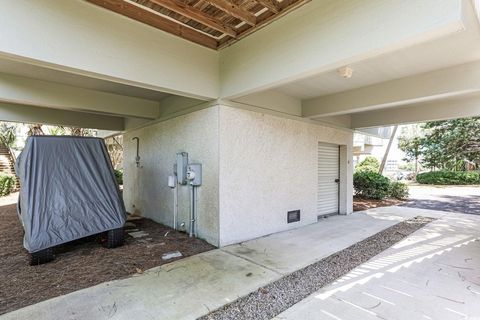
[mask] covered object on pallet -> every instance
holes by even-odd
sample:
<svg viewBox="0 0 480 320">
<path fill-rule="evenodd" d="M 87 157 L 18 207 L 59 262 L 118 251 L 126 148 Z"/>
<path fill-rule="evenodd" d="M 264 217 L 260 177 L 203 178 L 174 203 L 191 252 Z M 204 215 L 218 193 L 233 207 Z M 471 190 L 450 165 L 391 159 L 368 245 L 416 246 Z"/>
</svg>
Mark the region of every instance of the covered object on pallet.
<svg viewBox="0 0 480 320">
<path fill-rule="evenodd" d="M 17 159 L 16 168 L 20 181 L 21 187 L 18 205 L 18 212 L 25 230 L 24 245 L 29 252 L 33 253 L 50 248 L 60 244 L 95 234 L 120 228 L 125 224 L 125 209 L 115 177 L 113 168 L 108 154 L 103 139 L 90 137 L 58 136 L 32 136 L 27 139 L 25 148 Z"/>
</svg>

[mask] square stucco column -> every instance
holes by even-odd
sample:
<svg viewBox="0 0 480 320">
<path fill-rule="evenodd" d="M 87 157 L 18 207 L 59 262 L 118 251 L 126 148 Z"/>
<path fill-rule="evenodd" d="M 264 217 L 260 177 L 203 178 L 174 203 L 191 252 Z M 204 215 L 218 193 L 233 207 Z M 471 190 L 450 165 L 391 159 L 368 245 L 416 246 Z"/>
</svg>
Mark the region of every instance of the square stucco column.
<svg viewBox="0 0 480 320">
<path fill-rule="evenodd" d="M 340 185 L 339 214 L 349 214 L 353 212 L 353 154 L 352 145 L 350 144 L 348 145 L 340 145 Z"/>
</svg>

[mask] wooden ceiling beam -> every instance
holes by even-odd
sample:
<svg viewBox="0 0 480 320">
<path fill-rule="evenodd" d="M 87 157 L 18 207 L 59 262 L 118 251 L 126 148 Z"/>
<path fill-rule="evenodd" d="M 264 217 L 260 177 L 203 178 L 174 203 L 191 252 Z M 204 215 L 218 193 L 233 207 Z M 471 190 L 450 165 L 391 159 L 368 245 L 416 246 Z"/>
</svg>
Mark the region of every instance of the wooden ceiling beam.
<svg viewBox="0 0 480 320">
<path fill-rule="evenodd" d="M 212 49 L 217 49 L 218 45 L 218 41 L 214 38 L 185 26 L 181 24 L 161 16 L 143 8 L 139 5 L 135 5 L 130 2 L 119 0 L 86 0 L 89 2 L 112 11 L 149 25 L 164 31 Z"/>
<path fill-rule="evenodd" d="M 243 21 L 251 26 L 256 26 L 256 16 L 252 13 L 238 6 L 227 0 L 204 0 L 208 3 L 225 12 L 230 15 Z"/>
<path fill-rule="evenodd" d="M 188 5 L 180 1 L 176 0 L 149 0 L 149 1 L 190 19 L 195 20 L 195 21 L 213 29 L 226 34 L 232 37 L 237 37 L 237 32 L 233 28 L 229 27 L 224 24 L 220 20 L 206 14 L 200 10 L 194 7 Z"/>
<path fill-rule="evenodd" d="M 294 4 L 297 0 L 283 0 L 279 5 L 279 9 L 282 10 L 288 7 L 289 7 Z"/>
<path fill-rule="evenodd" d="M 278 1 L 277 3 L 276 0 L 255 0 L 259 3 L 270 10 L 271 11 L 275 13 L 278 13 L 279 11 Z"/>
<path fill-rule="evenodd" d="M 258 30 L 264 27 L 286 15 L 290 12 L 313 0 L 283 0 L 279 6 L 280 8 L 278 14 L 271 13 L 267 11 L 261 15 L 268 14 L 268 17 L 264 19 L 259 19 L 256 28 L 249 28 L 242 32 L 238 34 L 237 39 L 220 39 L 218 47 L 219 50 L 224 48 Z"/>
</svg>

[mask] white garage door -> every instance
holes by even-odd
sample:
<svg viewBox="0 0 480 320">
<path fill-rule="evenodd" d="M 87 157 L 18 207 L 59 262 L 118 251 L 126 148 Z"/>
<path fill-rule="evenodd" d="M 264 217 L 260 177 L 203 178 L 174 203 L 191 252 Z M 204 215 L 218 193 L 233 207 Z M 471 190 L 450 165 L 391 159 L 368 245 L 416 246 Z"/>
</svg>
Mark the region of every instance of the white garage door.
<svg viewBox="0 0 480 320">
<path fill-rule="evenodd" d="M 339 146 L 335 145 L 319 143 L 318 146 L 318 193 L 317 212 L 320 217 L 322 215 L 339 214 Z"/>
</svg>

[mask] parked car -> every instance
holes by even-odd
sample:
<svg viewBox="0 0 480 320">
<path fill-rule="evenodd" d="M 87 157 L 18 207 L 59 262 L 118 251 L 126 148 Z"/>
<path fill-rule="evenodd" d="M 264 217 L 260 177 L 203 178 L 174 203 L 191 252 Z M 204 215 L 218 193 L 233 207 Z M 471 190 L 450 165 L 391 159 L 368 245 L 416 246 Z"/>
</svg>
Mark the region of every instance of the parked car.
<svg viewBox="0 0 480 320">
<path fill-rule="evenodd" d="M 20 179 L 20 192 L 17 210 L 24 229 L 24 246 L 30 254 L 30 264 L 34 265 L 48 262 L 54 259 L 54 247 L 58 245 L 95 234 L 106 234 L 106 247 L 113 248 L 123 244 L 123 226 L 126 218 L 125 209 L 108 153 L 103 139 L 90 137 L 58 136 L 32 136 L 27 139 L 25 148 L 18 157 L 16 164 L 16 171 Z"/>
</svg>

